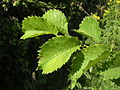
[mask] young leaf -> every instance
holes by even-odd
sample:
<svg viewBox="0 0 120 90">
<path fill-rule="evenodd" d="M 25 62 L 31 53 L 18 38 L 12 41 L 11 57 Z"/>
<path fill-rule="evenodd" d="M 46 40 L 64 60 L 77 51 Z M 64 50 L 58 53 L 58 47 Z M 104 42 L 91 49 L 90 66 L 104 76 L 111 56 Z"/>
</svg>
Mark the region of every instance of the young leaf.
<svg viewBox="0 0 120 90">
<path fill-rule="evenodd" d="M 93 45 L 95 46 L 90 46 L 87 48 L 83 49 L 80 53 L 81 53 L 79 57 L 78 55 L 75 60 L 73 62 L 72 69 L 70 73 L 71 86 L 72 90 L 75 86 L 77 82 L 77 79 L 81 77 L 83 74 L 84 73 L 91 67 L 98 63 L 99 61 L 104 59 L 109 55 L 109 51 L 105 46 L 101 45 Z M 78 62 L 77 60 L 81 61 L 80 62 L 81 63 L 78 63 L 79 64 L 79 68 L 78 66 L 77 69 L 75 66 L 77 65 L 75 65 L 73 65 L 77 63 L 76 62 Z M 75 68 L 76 68 L 76 71 L 75 69 Z"/>
<path fill-rule="evenodd" d="M 39 56 L 41 57 L 39 61 L 38 62 L 38 69 L 42 69 L 43 70 L 43 74 L 47 74 L 52 72 L 58 69 L 59 68 L 61 68 L 70 58 L 71 54 L 77 50 L 77 48 L 78 50 L 80 46 L 80 42 L 79 39 L 75 38 L 76 37 L 62 36 L 58 36 L 60 37 L 55 37 L 50 40 L 43 45 L 42 46 L 40 51 L 39 52 Z"/>
<path fill-rule="evenodd" d="M 80 34 L 85 35 L 85 36 L 90 38 L 97 42 L 100 42 L 101 40 L 100 33 L 101 35 L 101 30 L 99 26 L 99 24 L 95 18 L 91 17 L 88 17 L 84 18 L 84 19 L 80 25 L 79 24 L 80 29 L 78 30 L 76 30 L 74 31 Z"/>
<path fill-rule="evenodd" d="M 48 11 L 43 15 L 44 20 L 45 19 L 46 19 L 56 26 L 60 28 L 58 28 L 59 32 L 61 32 L 63 34 L 68 34 L 68 23 L 66 18 L 64 14 L 64 13 L 61 12 L 61 11 L 54 9 L 52 9 Z"/>
<path fill-rule="evenodd" d="M 22 29 L 25 34 L 20 38 L 23 39 L 34 37 L 41 35 L 48 34 L 52 34 L 56 35 L 58 32 L 56 27 L 48 21 L 43 19 L 44 18 L 38 17 L 37 17 L 31 16 L 33 17 L 29 17 L 23 20 L 22 25 Z"/>
</svg>

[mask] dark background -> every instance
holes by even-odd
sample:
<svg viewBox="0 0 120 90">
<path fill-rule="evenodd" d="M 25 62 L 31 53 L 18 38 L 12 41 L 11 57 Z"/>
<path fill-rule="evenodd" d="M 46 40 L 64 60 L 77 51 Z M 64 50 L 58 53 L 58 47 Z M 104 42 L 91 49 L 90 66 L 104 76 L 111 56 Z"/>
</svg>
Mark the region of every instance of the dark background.
<svg viewBox="0 0 120 90">
<path fill-rule="evenodd" d="M 23 40 L 20 40 L 20 38 L 23 34 L 22 30 L 21 29 L 22 25 L 21 24 L 23 19 L 28 16 L 42 16 L 47 10 L 52 9 L 57 9 L 62 11 L 66 16 L 69 23 L 68 28 L 69 26 L 69 31 L 70 35 L 74 36 L 78 35 L 70 30 L 74 29 L 78 29 L 81 22 L 84 17 L 89 15 L 92 13 L 98 13 L 100 17 L 103 13 L 103 10 L 105 6 L 106 2 L 106 0 L 33 0 L 35 1 L 29 0 L 2 0 L 4 1 L 0 1 L 0 80 L 1 84 L 0 86 L 0 90 L 60 90 L 65 89 L 68 85 L 69 84 L 68 79 L 69 70 L 68 69 L 70 65 L 70 62 L 69 62 L 56 72 L 51 73 L 53 74 L 43 75 L 42 76 L 41 71 L 35 71 L 37 67 L 37 60 L 38 62 L 37 55 L 38 55 L 37 50 L 39 50 L 39 46 L 41 45 L 50 38 L 53 36 L 49 35 L 46 35 L 38 37 L 40 38 L 35 38 Z M 83 75 L 82 82 L 83 87 L 85 83 L 85 79 Z M 36 80 L 32 79 L 34 72 L 36 75 Z M 15 6 L 15 2 L 19 2 L 16 4 Z M 82 36 L 81 39 L 82 41 Z"/>
</svg>

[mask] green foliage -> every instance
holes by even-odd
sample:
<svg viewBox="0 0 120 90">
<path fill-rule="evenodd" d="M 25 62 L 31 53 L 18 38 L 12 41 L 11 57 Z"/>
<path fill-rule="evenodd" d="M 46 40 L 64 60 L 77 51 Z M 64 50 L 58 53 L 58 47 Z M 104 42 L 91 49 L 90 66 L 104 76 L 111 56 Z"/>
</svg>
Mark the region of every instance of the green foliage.
<svg viewBox="0 0 120 90">
<path fill-rule="evenodd" d="M 93 39 L 94 41 L 99 42 L 101 41 L 101 36 L 100 38 L 101 31 L 99 25 L 99 24 L 96 19 L 95 19 L 91 17 L 88 17 L 84 18 L 84 19 L 80 25 L 79 26 L 80 29 L 75 31 L 78 32 L 76 33 L 82 34 Z"/>
<path fill-rule="evenodd" d="M 96 77 L 93 78 L 95 79 L 91 79 L 90 84 L 91 85 L 90 88 L 92 90 L 119 90 L 120 88 L 120 87 L 116 85 L 113 81 L 109 80 L 103 80 L 103 78 L 101 77 L 94 78 Z"/>
<path fill-rule="evenodd" d="M 119 62 L 120 34 L 119 26 L 120 16 L 120 4 L 115 0 L 111 1 L 109 5 L 108 11 L 101 21 L 105 22 L 105 29 L 99 29 L 99 23 L 95 19 L 90 16 L 90 13 L 94 13 L 98 12 L 99 17 L 103 14 L 105 7 L 101 4 L 109 2 L 105 0 L 91 0 L 88 2 L 85 0 L 40 0 L 42 1 L 36 0 L 4 0 L 0 2 L 0 15 L 10 19 L 4 20 L 0 18 L 0 25 L 2 29 L 0 33 L 1 33 L 0 44 L 0 70 L 2 77 L 6 77 L 4 80 L 5 84 L 10 88 L 17 90 L 21 89 L 24 90 L 36 90 L 40 89 L 56 90 L 56 89 L 60 90 L 70 82 L 66 82 L 68 78 L 68 69 L 71 65 L 72 70 L 69 70 L 70 74 L 69 75 L 71 82 L 70 88 L 80 88 L 77 90 L 83 89 L 102 90 L 100 89 L 108 90 L 112 89 L 113 90 L 119 90 L 119 89 L 116 83 L 114 83 L 114 79 L 118 80 L 115 82 L 119 83 L 119 78 L 120 76 L 118 71 L 120 66 Z M 22 38 L 28 40 L 19 40 L 21 33 L 21 22 L 23 19 L 22 26 L 23 32 L 25 33 Z M 39 52 L 39 61 L 36 60 L 37 55 L 37 51 L 39 46 L 41 46 Z M 42 75 L 41 71 L 36 71 L 37 63 L 38 61 L 38 70 L 43 70 L 43 74 L 48 74 L 46 75 Z M 110 56 L 108 48 L 109 46 L 111 51 Z M 35 71 L 36 77 L 31 73 Z M 34 37 L 34 39 L 26 39 Z M 85 17 L 87 14 L 89 17 Z M 73 29 L 76 29 L 74 33 Z M 58 36 L 62 34 L 64 36 Z M 32 80 L 34 76 L 35 80 Z M 12 81 L 9 83 L 8 85 L 8 81 Z M 101 40 L 101 35 L 102 37 L 102 43 Z M 5 89 L 10 90 L 6 87 Z M 81 24 L 79 23 L 83 20 Z M 98 76 L 102 75 L 103 77 Z"/>
<path fill-rule="evenodd" d="M 104 80 L 105 79 L 116 79 L 120 78 L 120 73 L 119 75 L 120 69 L 119 71 L 120 65 L 120 54 L 119 50 L 120 46 L 120 42 L 119 38 L 120 34 L 120 27 L 119 29 L 120 23 L 119 24 L 120 18 L 120 4 L 116 2 L 118 1 L 117 0 L 113 0 L 112 3 L 111 1 L 108 9 L 108 13 L 104 16 L 104 19 L 103 19 L 105 23 L 106 23 L 105 28 L 103 32 L 103 37 L 102 39 L 104 44 L 108 44 L 111 49 L 111 54 L 109 58 L 108 58 L 106 62 L 108 65 L 107 69 L 106 70 L 101 72 L 100 74 L 103 75 Z"/>
<path fill-rule="evenodd" d="M 119 45 L 120 47 L 120 42 L 119 38 L 120 34 L 120 27 L 119 29 L 120 23 L 119 24 L 120 18 L 120 4 L 115 2 L 118 0 L 112 0 L 114 1 L 110 2 L 110 4 L 108 8 L 108 13 L 106 13 L 106 14 L 103 19 L 103 20 L 105 24 L 104 28 L 105 28 L 103 32 L 103 43 L 108 44 L 111 48 L 112 52 L 116 53 L 119 49 L 120 48 Z"/>
<path fill-rule="evenodd" d="M 81 62 L 78 68 L 76 68 L 76 65 L 74 65 L 75 64 L 77 63 L 74 63 L 79 61 L 75 61 L 74 59 L 73 64 L 72 66 L 73 70 L 72 72 L 71 70 L 71 74 L 73 75 L 70 75 L 71 85 L 72 90 L 74 88 L 76 83 L 79 77 L 80 78 L 83 74 L 84 73 L 88 70 L 88 69 L 96 64 L 101 60 L 103 60 L 109 55 L 109 51 L 105 46 L 99 45 L 94 45 L 96 46 L 91 46 L 82 50 L 82 54 L 80 54 L 77 58 L 76 56 L 77 59 L 75 60 L 81 59 L 79 60 L 83 61 L 81 65 Z M 74 68 L 75 68 L 77 69 L 75 70 Z"/>
<path fill-rule="evenodd" d="M 53 71 L 59 69 L 57 68 L 61 68 L 61 66 L 67 62 L 70 58 L 71 54 L 78 49 L 79 49 L 80 42 L 77 38 L 71 37 L 65 37 L 67 36 L 63 37 L 64 36 L 60 37 L 56 37 L 51 39 L 43 45 L 41 46 L 41 50 L 39 51 L 40 53 L 39 52 L 39 57 L 41 57 L 38 63 L 38 68 L 42 69 L 43 70 L 43 74 L 47 74 L 53 72 Z"/>
<path fill-rule="evenodd" d="M 99 62 L 99 61 L 103 60 L 109 55 L 109 51 L 108 47 L 101 44 L 99 44 L 91 45 L 85 48 L 85 49 L 82 47 L 83 49 L 79 50 L 80 46 L 82 46 L 82 44 L 81 44 L 79 39 L 66 35 L 68 36 L 58 36 L 54 37 L 44 44 L 42 45 L 40 50 L 39 51 L 39 57 L 38 66 L 37 70 L 43 70 L 43 72 L 41 73 L 46 74 L 51 73 L 59 68 L 61 68 L 70 58 L 73 53 L 77 50 L 78 50 L 75 59 L 79 61 L 73 61 L 72 70 L 70 74 L 71 86 L 70 88 L 73 89 L 76 85 L 78 77 L 79 78 L 89 69 Z M 24 30 L 24 29 L 34 31 L 34 29 L 34 28 L 30 27 L 28 26 L 36 26 L 38 27 L 35 27 L 35 30 L 39 30 L 39 28 L 42 29 L 43 32 L 48 32 L 53 29 L 53 33 L 54 32 L 53 25 L 63 34 L 67 34 L 67 24 L 66 19 L 63 13 L 58 10 L 54 10 L 56 9 L 48 11 L 43 15 L 43 20 L 38 20 L 42 17 L 34 17 L 39 19 L 36 19 L 35 24 L 33 24 L 33 20 L 31 20 L 29 18 L 24 20 L 23 23 L 23 30 L 25 32 L 25 36 L 27 32 Z M 80 26 L 80 30 L 79 30 L 75 32 L 81 33 L 81 31 L 83 35 L 87 35 L 88 37 L 93 39 L 93 41 L 100 42 L 100 38 L 101 30 L 98 23 L 94 18 L 90 17 L 86 17 Z M 29 32 L 29 37 L 35 37 L 36 35 L 33 35 L 34 33 Z M 38 35 L 36 36 L 47 34 L 45 33 L 41 33 L 43 34 L 36 34 Z M 40 26 L 42 25 L 43 26 L 45 24 L 46 24 L 46 27 L 44 28 Z M 48 23 L 44 23 L 44 20 L 47 20 L 46 22 L 50 21 Z M 23 34 L 22 38 L 25 37 Z M 53 15 L 55 17 L 50 17 Z M 35 31 L 36 33 L 34 34 L 39 33 Z M 76 63 L 76 62 L 80 62 L 81 63 Z M 31 18 L 32 19 L 33 19 L 33 17 Z M 57 18 L 58 16 L 58 20 Z M 37 25 L 41 25 L 39 26 Z M 89 24 L 90 23 L 92 24 Z M 58 27 L 60 28 L 57 28 Z M 77 64 L 79 65 L 76 65 Z"/>
<path fill-rule="evenodd" d="M 23 20 L 22 25 L 23 26 L 22 29 L 25 34 L 20 38 L 23 39 L 24 39 L 38 36 L 46 34 L 52 34 L 57 35 L 58 31 L 64 34 L 68 34 L 68 26 L 67 26 L 68 24 L 66 18 L 62 12 L 58 10 L 51 10 L 47 12 L 42 16 L 44 17 L 29 17 Z M 34 25 L 33 23 L 34 21 Z"/>
</svg>

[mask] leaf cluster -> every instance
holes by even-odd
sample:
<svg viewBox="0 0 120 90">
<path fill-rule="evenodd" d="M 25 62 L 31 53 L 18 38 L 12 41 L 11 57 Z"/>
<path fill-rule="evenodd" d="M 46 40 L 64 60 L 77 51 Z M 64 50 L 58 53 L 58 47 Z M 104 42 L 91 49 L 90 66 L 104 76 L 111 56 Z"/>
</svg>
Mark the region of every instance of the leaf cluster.
<svg viewBox="0 0 120 90">
<path fill-rule="evenodd" d="M 55 9 L 52 9 L 48 11 L 41 17 L 32 16 L 24 19 L 22 23 L 22 28 L 24 33 L 26 33 L 20 38 L 23 39 L 24 39 L 38 36 L 48 34 L 52 34 L 56 36 L 54 37 L 45 43 L 39 48 L 42 48 L 38 51 L 39 53 L 39 58 L 37 70 L 43 70 L 42 74 L 47 74 L 52 72 L 60 68 L 67 62 L 71 59 L 72 60 L 72 64 L 69 77 L 71 82 L 70 87 L 72 89 L 76 86 L 77 82 L 78 79 L 89 69 L 100 61 L 105 59 L 109 54 L 109 48 L 101 43 L 101 30 L 98 23 L 96 19 L 92 17 L 85 17 L 82 22 L 79 26 L 80 26 L 78 30 L 72 30 L 75 31 L 77 33 L 82 35 L 91 40 L 89 41 L 95 42 L 94 45 L 90 45 L 83 48 L 84 45 L 81 43 L 84 43 L 77 38 L 78 37 L 73 37 L 69 35 L 68 28 L 68 23 L 66 18 L 64 14 L 60 11 Z M 73 58 L 71 58 L 71 55 L 75 52 L 78 54 L 74 54 Z M 62 36 L 58 34 L 58 32 L 62 34 Z M 79 62 L 81 63 L 76 63 Z"/>
</svg>

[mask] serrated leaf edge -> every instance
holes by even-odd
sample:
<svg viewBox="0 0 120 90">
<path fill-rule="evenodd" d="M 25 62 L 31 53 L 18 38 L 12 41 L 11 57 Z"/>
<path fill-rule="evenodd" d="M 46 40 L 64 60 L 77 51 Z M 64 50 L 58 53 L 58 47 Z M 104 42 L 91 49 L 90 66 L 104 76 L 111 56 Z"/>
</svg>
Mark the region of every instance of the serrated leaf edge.
<svg viewBox="0 0 120 90">
<path fill-rule="evenodd" d="M 39 47 L 41 49 L 37 51 L 38 53 L 39 51 L 38 56 L 42 57 L 40 54 L 41 50 L 42 52 L 41 48 L 46 44 L 50 42 L 49 41 L 59 37 L 65 37 L 70 38 L 71 36 L 59 36 L 55 37 L 52 37 L 52 39 L 49 39 L 47 42 L 43 43 L 44 44 Z M 38 62 L 38 66 L 36 70 L 38 70 L 38 69 L 40 66 L 40 59 Z M 74 51 L 71 55 L 76 51 L 80 49 L 80 45 L 78 46 L 79 48 Z M 53 71 L 53 72 L 58 70 L 60 68 L 57 68 L 57 69 Z M 49 74 L 47 73 L 41 72 L 43 73 L 41 74 Z M 74 37 L 75 39 L 78 39 L 78 37 Z M 61 68 L 66 62 L 60 67 Z M 69 57 L 68 61 L 70 59 Z M 51 73 L 52 73 L 52 72 L 48 72 Z M 77 46 L 76 45 L 76 47 L 77 47 Z M 61 52 L 60 51 L 60 53 L 61 53 Z M 42 70 L 42 67 L 41 68 Z M 73 38 L 73 37 L 72 37 L 72 38 Z"/>
<path fill-rule="evenodd" d="M 76 46 L 75 48 L 79 47 L 78 48 L 78 49 L 77 49 L 72 53 L 70 55 L 69 59 L 63 64 L 58 68 L 53 71 L 49 72 L 44 72 L 43 70 L 42 74 L 46 74 L 51 73 L 58 70 L 59 69 L 68 62 L 68 61 L 73 53 L 79 49 L 80 46 Z M 66 51 L 64 52 L 59 52 L 62 53 L 66 53 Z M 69 51 L 71 50 L 66 50 Z M 57 56 L 59 56 L 58 54 Z M 72 49 L 73 49 L 73 48 L 72 47 Z M 56 57 L 56 56 L 55 55 L 55 57 Z M 48 61 L 48 63 L 49 63 L 49 62 Z M 44 65 L 43 64 L 43 66 L 44 66 Z"/>
<path fill-rule="evenodd" d="M 57 12 L 55 11 L 59 12 L 64 16 L 66 15 L 61 11 L 57 9 L 51 9 L 46 12 L 45 13 L 45 14 L 51 12 L 52 11 L 54 11 Z M 64 28 L 57 25 L 55 25 L 55 26 L 64 30 L 65 30 Z M 66 22 L 67 26 L 67 29 L 66 30 L 68 30 L 68 25 L 67 18 L 65 17 L 67 24 Z M 44 16 L 44 13 L 42 17 L 45 19 Z M 69 35 L 67 31 L 66 35 Z M 49 20 L 46 19 L 48 22 Z M 52 24 L 54 25 L 53 22 Z M 51 22 L 50 21 L 50 23 L 51 23 Z M 59 31 L 59 30 L 58 29 L 58 31 Z"/>
<path fill-rule="evenodd" d="M 103 74 L 108 71 L 112 69 L 119 68 L 120 70 L 120 67 L 113 67 L 115 68 L 110 68 L 100 73 L 100 76 L 101 74 L 104 78 L 104 75 Z M 107 78 L 109 77 L 103 79 L 106 80 L 111 79 L 111 80 L 120 78 L 120 76 L 118 77 L 117 77 L 109 78 L 111 77 Z"/>
</svg>

